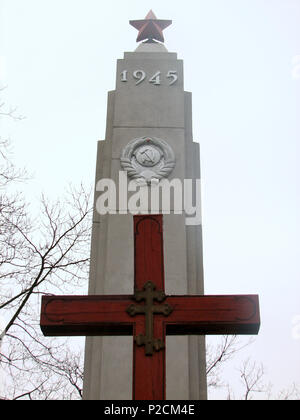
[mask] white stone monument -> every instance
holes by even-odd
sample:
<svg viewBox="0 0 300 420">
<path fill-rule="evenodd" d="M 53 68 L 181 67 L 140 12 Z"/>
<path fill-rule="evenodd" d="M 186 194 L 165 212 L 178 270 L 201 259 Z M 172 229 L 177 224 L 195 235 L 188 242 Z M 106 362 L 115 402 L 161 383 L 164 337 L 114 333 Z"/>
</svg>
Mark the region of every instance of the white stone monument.
<svg viewBox="0 0 300 420">
<path fill-rule="evenodd" d="M 135 192 L 117 187 L 117 199 L 106 197 L 107 214 L 101 214 L 101 180 L 107 179 L 119 186 L 120 175 L 122 180 L 149 192 L 151 185 L 164 180 L 180 180 L 182 185 L 186 179 L 200 180 L 199 145 L 192 140 L 192 117 L 191 94 L 183 90 L 183 61 L 177 59 L 176 53 L 169 53 L 163 44 L 154 40 L 163 41 L 162 30 L 172 22 L 158 20 L 151 11 L 144 20 L 131 22 L 139 31 L 138 40 L 143 41 L 134 52 L 127 52 L 117 65 L 116 91 L 109 92 L 108 98 L 106 138 L 98 143 L 95 191 L 95 206 L 93 222 L 89 294 L 132 294 L 134 281 L 133 216 L 129 200 Z M 183 201 L 180 209 L 173 199 L 169 210 L 161 200 L 156 211 L 164 213 L 164 250 L 165 284 L 167 294 L 203 294 L 202 239 L 200 217 L 187 217 Z M 88 337 L 86 341 L 84 384 L 83 398 L 87 400 L 132 399 L 132 337 Z M 204 336 L 167 337 L 166 393 L 167 399 L 181 400 L 190 399 L 206 399 L 205 348 Z M 141 212 L 145 214 L 152 212 L 149 204 L 139 203 Z"/>
</svg>

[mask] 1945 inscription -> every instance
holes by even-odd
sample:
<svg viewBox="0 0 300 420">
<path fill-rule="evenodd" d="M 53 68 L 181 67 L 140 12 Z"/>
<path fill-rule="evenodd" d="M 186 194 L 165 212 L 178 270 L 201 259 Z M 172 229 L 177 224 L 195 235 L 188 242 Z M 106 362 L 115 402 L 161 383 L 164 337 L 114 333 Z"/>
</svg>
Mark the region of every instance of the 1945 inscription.
<svg viewBox="0 0 300 420">
<path fill-rule="evenodd" d="M 135 80 L 135 85 L 138 85 L 145 81 L 147 81 L 154 85 L 161 85 L 163 80 L 167 80 L 168 85 L 171 86 L 175 84 L 178 80 L 178 76 L 177 71 L 173 70 L 169 70 L 166 74 L 162 74 L 162 72 L 158 71 L 153 74 L 149 75 L 142 69 L 138 69 L 129 74 L 128 70 L 121 71 L 121 82 L 127 82 L 131 79 Z"/>
</svg>

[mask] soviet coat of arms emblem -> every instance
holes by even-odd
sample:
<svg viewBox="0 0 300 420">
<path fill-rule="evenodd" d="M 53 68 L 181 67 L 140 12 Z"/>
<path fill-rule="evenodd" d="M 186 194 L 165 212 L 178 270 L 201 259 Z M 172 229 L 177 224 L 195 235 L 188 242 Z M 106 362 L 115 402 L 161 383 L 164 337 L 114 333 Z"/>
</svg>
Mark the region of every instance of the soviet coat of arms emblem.
<svg viewBox="0 0 300 420">
<path fill-rule="evenodd" d="M 173 150 L 169 144 L 164 140 L 152 137 L 143 137 L 130 141 L 125 147 L 122 152 L 120 160 L 122 168 L 125 170 L 130 178 L 138 180 L 150 184 L 152 180 L 158 180 L 167 177 L 171 173 L 175 166 L 175 156 Z"/>
</svg>

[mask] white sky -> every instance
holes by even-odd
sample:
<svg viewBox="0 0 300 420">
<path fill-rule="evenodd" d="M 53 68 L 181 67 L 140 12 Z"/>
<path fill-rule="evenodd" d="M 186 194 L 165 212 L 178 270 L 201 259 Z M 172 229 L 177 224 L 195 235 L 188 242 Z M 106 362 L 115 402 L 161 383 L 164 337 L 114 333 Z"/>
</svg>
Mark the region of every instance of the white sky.
<svg viewBox="0 0 300 420">
<path fill-rule="evenodd" d="M 0 83 L 7 86 L 4 99 L 10 104 L 18 106 L 18 112 L 26 117 L 24 121 L 9 123 L 1 129 L 14 143 L 16 162 L 30 171 L 35 177 L 25 191 L 30 200 L 35 200 L 43 191 L 53 197 L 62 193 L 69 181 L 93 183 L 97 140 L 105 137 L 107 91 L 115 89 L 116 60 L 123 57 L 123 52 L 135 50 L 136 30 L 127 24 L 130 19 L 143 19 L 151 8 L 159 18 L 173 19 L 173 25 L 165 30 L 166 47 L 185 62 L 185 90 L 193 92 L 193 118 L 194 140 L 200 142 L 203 190 L 202 200 L 203 208 L 205 287 L 207 294 L 256 293 L 260 295 L 262 325 L 260 334 L 249 351 L 253 359 L 263 363 L 270 381 L 276 390 L 300 382 L 300 337 L 293 336 L 293 320 L 300 316 L 300 222 L 300 144 L 300 0 L 189 0 L 185 2 L 174 0 L 111 0 L 107 2 L 96 0 L 0 0 Z M 233 367 L 228 378 L 236 371 Z"/>
</svg>

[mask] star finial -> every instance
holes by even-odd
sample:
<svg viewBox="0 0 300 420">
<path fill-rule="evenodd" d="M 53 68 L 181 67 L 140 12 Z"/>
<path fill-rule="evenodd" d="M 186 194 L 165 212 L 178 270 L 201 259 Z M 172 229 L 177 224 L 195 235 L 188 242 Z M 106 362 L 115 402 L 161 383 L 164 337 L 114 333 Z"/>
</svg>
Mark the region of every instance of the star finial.
<svg viewBox="0 0 300 420">
<path fill-rule="evenodd" d="M 157 19 L 155 15 L 151 9 L 145 18 L 146 19 L 140 20 L 132 20 L 128 23 L 134 27 L 139 30 L 138 36 L 136 41 L 139 42 L 146 39 L 146 42 L 155 42 L 154 40 L 161 41 L 159 42 L 164 42 L 163 30 L 169 26 L 173 22 L 170 20 L 161 20 Z"/>
</svg>

